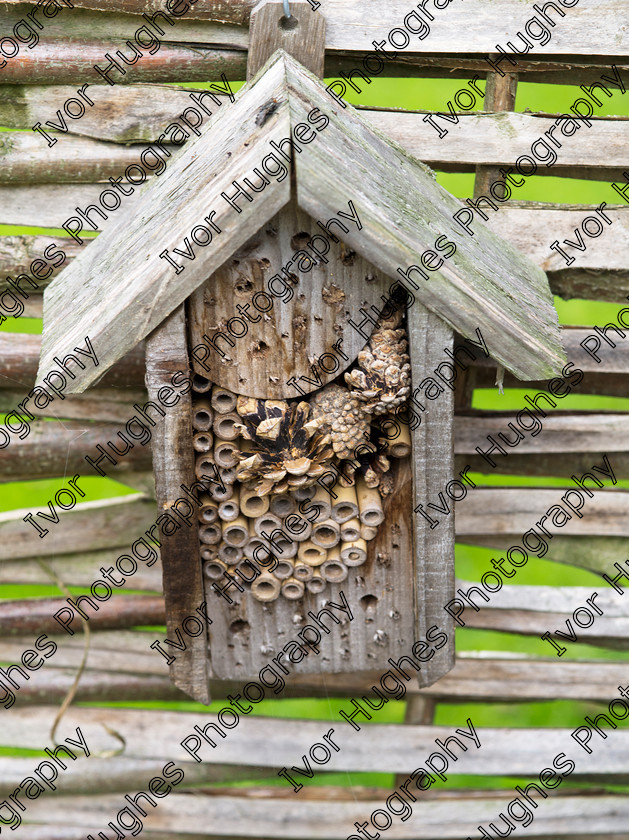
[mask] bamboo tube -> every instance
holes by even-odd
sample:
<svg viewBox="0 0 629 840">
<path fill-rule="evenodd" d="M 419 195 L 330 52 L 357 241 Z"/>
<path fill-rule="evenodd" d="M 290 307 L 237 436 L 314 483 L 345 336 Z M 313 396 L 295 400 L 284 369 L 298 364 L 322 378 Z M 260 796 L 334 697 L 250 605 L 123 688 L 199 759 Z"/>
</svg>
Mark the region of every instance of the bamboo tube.
<svg viewBox="0 0 629 840">
<path fill-rule="evenodd" d="M 290 578 L 293 576 L 294 566 L 294 561 L 289 558 L 279 559 L 273 573 L 277 579 L 282 580 Z"/>
<path fill-rule="evenodd" d="M 348 567 L 358 566 L 364 564 L 367 558 L 367 545 L 364 539 L 359 539 L 354 541 L 342 544 L 340 553 L 341 559 Z"/>
<path fill-rule="evenodd" d="M 311 540 L 314 544 L 327 549 L 334 547 L 340 542 L 340 525 L 332 519 L 328 519 L 324 521 L 315 523 L 312 531 Z"/>
<path fill-rule="evenodd" d="M 234 493 L 235 485 L 223 481 L 223 486 L 216 484 L 212 485 L 212 498 L 218 503 L 231 499 Z M 222 477 L 222 469 L 220 472 Z"/>
<path fill-rule="evenodd" d="M 358 479 L 357 486 L 357 495 L 360 512 L 360 521 L 365 525 L 373 527 L 378 526 L 384 519 L 384 515 L 381 498 L 377 488 L 368 488 L 362 476 Z"/>
<path fill-rule="evenodd" d="M 199 521 L 205 524 L 213 524 L 218 518 L 218 506 L 215 501 L 211 501 L 204 504 L 199 508 L 198 515 Z"/>
<path fill-rule="evenodd" d="M 310 539 L 311 537 L 313 527 L 312 523 L 305 519 L 299 517 L 299 514 L 290 514 L 284 522 L 283 526 L 286 532 L 290 534 L 291 538 L 296 542 L 300 543 Z M 304 529 L 297 533 L 293 533 L 298 527 Z M 301 519 L 300 523 L 297 518 L 291 519 L 293 516 Z M 289 528 L 287 524 L 290 520 L 291 525 Z"/>
<path fill-rule="evenodd" d="M 218 506 L 218 515 L 221 521 L 228 523 L 234 522 L 241 514 L 238 495 L 238 488 L 236 487 L 234 492 L 234 496 L 230 499 L 221 501 Z"/>
<path fill-rule="evenodd" d="M 283 519 L 295 512 L 297 506 L 295 501 L 289 493 L 275 494 L 270 499 L 270 511 L 281 519 Z"/>
<path fill-rule="evenodd" d="M 211 580 L 216 580 L 222 577 L 223 573 L 227 570 L 227 564 L 218 558 L 203 563 L 203 572 L 206 577 Z"/>
<path fill-rule="evenodd" d="M 196 455 L 195 466 L 195 476 L 200 479 L 207 475 L 214 477 L 215 475 L 215 460 L 212 452 Z M 216 485 L 212 485 L 213 488 Z"/>
<path fill-rule="evenodd" d="M 314 571 L 313 567 L 303 562 L 297 561 L 294 565 L 293 576 L 299 580 L 305 582 L 312 579 Z"/>
<path fill-rule="evenodd" d="M 400 458 L 410 455 L 411 451 L 411 442 L 409 425 L 402 423 L 400 425 L 400 433 L 391 444 L 388 450 L 388 454 L 393 457 Z"/>
<path fill-rule="evenodd" d="M 281 593 L 286 599 L 293 600 L 297 600 L 304 596 L 305 590 L 305 586 L 303 582 L 293 577 L 286 580 L 281 584 Z"/>
<path fill-rule="evenodd" d="M 230 485 L 234 485 L 237 481 L 236 467 L 224 468 L 226 467 L 220 467 L 220 476 L 223 483 Z"/>
<path fill-rule="evenodd" d="M 198 393 L 206 393 L 211 390 L 212 384 L 210 380 L 203 376 L 195 373 L 193 376 L 193 390 Z"/>
<path fill-rule="evenodd" d="M 194 402 L 192 406 L 192 422 L 193 428 L 197 431 L 208 431 L 212 428 L 213 413 L 209 399 L 199 399 Z"/>
<path fill-rule="evenodd" d="M 314 594 L 318 594 L 326 588 L 327 583 L 321 575 L 319 569 L 313 569 L 313 576 L 310 580 L 306 582 L 306 588 L 309 593 Z"/>
<path fill-rule="evenodd" d="M 230 412 L 225 414 L 218 414 L 214 417 L 213 426 L 214 434 L 224 440 L 234 440 L 241 434 L 235 426 L 241 422 L 240 416 L 234 412 Z"/>
<path fill-rule="evenodd" d="M 338 583 L 344 581 L 348 575 L 348 569 L 346 565 L 340 561 L 339 555 L 335 555 L 331 560 L 330 557 L 321 565 L 320 569 L 322 577 L 327 581 L 331 583 Z"/>
<path fill-rule="evenodd" d="M 214 458 L 217 466 L 227 468 L 235 467 L 238 463 L 238 456 L 239 448 L 236 440 L 232 441 L 224 440 L 215 436 L 214 449 Z"/>
<path fill-rule="evenodd" d="M 240 508 L 243 514 L 251 519 L 255 519 L 268 512 L 269 508 L 269 496 L 259 496 L 255 491 L 253 483 L 246 483 L 241 486 L 240 495 Z"/>
<path fill-rule="evenodd" d="M 360 538 L 361 525 L 358 517 L 354 517 L 341 525 L 340 532 L 342 542 L 352 542 Z"/>
<path fill-rule="evenodd" d="M 208 545 L 202 544 L 200 547 L 200 553 L 202 560 L 207 561 L 214 560 L 217 556 L 218 550 L 216 545 Z"/>
<path fill-rule="evenodd" d="M 360 538 L 369 541 L 373 540 L 377 536 L 378 528 L 364 525 L 361 524 L 360 533 Z"/>
<path fill-rule="evenodd" d="M 268 544 L 258 536 L 250 536 L 243 549 L 244 555 L 249 559 L 255 560 L 254 552 L 261 546 L 265 546 L 268 551 L 267 557 L 270 553 L 270 549 L 268 549 Z M 267 559 L 259 549 L 256 554 L 262 557 L 263 561 Z"/>
<path fill-rule="evenodd" d="M 261 602 L 270 602 L 276 600 L 279 596 L 281 587 L 280 582 L 272 575 L 265 572 L 260 575 L 251 585 L 251 593 L 254 598 Z"/>
<path fill-rule="evenodd" d="M 327 559 L 327 554 L 326 549 L 316 545 L 311 541 L 307 541 L 300 544 L 298 548 L 298 561 L 314 567 L 319 566 Z"/>
<path fill-rule="evenodd" d="M 256 534 L 263 539 L 265 539 L 262 533 L 263 531 L 270 533 L 277 529 L 281 529 L 282 522 L 278 517 L 271 513 L 267 512 L 258 517 L 254 521 L 254 529 Z"/>
<path fill-rule="evenodd" d="M 201 542 L 207 545 L 217 545 L 222 540 L 222 535 L 220 522 L 200 526 L 199 531 L 199 538 Z"/>
<path fill-rule="evenodd" d="M 226 543 L 241 548 L 245 545 L 249 538 L 248 525 L 246 518 L 240 514 L 233 522 L 223 524 L 223 538 Z"/>
<path fill-rule="evenodd" d="M 356 489 L 354 486 L 344 487 L 340 486 L 334 489 L 338 498 L 334 500 L 332 504 L 331 517 L 333 520 L 341 524 L 353 518 L 358 515 L 359 509 L 357 501 Z"/>
<path fill-rule="evenodd" d="M 207 453 L 212 451 L 214 439 L 212 432 L 208 431 L 198 432 L 193 435 L 193 448 L 198 452 L 203 453 Z"/>
<path fill-rule="evenodd" d="M 298 549 L 298 543 L 294 542 L 288 535 L 284 534 L 274 535 L 271 544 L 271 548 L 278 558 L 281 556 L 283 558 L 293 558 L 297 555 Z"/>
<path fill-rule="evenodd" d="M 290 491 L 296 502 L 300 502 L 313 497 L 315 493 L 315 489 L 312 485 L 307 487 L 300 487 L 293 489 L 295 490 Z"/>
<path fill-rule="evenodd" d="M 218 558 L 228 565 L 233 566 L 238 564 L 243 558 L 243 553 L 242 548 L 223 541 L 220 545 L 218 551 Z"/>
<path fill-rule="evenodd" d="M 211 400 L 211 404 L 215 411 L 220 414 L 226 414 L 235 411 L 237 402 L 237 395 L 228 390 L 215 385 L 212 390 Z"/>
<path fill-rule="evenodd" d="M 318 521 L 323 521 L 330 518 L 331 514 L 331 495 L 322 487 L 317 485 L 317 488 L 312 499 L 310 506 L 316 506 L 320 509 L 317 518 Z"/>
</svg>

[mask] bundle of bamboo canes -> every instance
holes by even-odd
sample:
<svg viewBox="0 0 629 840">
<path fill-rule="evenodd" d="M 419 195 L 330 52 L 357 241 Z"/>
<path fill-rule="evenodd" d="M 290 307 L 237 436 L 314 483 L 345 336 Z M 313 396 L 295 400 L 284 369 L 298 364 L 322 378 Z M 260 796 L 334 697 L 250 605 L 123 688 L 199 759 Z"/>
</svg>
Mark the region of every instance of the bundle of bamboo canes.
<svg viewBox="0 0 629 840">
<path fill-rule="evenodd" d="M 221 579 L 224 571 L 237 569 L 243 563 L 243 577 L 251 579 L 250 594 L 261 602 L 271 602 L 280 597 L 296 601 L 307 593 L 320 594 L 330 584 L 345 581 L 351 568 L 368 562 L 368 543 L 375 539 L 385 516 L 381 491 L 357 472 L 350 486 L 336 485 L 333 495 L 317 484 L 290 487 L 279 492 L 261 493 L 255 481 L 237 479 L 238 466 L 247 450 L 247 439 L 242 436 L 243 427 L 238 412 L 238 395 L 208 382 L 202 377 L 194 377 L 192 410 L 193 442 L 197 478 L 218 471 L 224 487 L 213 486 L 198 509 L 199 542 L 205 577 L 210 581 Z M 397 446 L 388 452 L 395 457 L 407 457 L 410 451 L 404 435 Z M 251 578 L 251 563 L 257 560 L 269 570 Z M 274 420 L 266 420 L 271 435 Z"/>
</svg>

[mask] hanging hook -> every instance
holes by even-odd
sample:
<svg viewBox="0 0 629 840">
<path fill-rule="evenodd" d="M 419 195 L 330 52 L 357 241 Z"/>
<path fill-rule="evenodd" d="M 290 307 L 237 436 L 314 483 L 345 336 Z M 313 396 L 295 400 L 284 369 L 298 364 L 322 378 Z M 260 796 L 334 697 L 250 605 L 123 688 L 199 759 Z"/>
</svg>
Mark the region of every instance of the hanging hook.
<svg viewBox="0 0 629 840">
<path fill-rule="evenodd" d="M 289 0 L 283 0 L 284 13 L 285 17 L 287 20 L 291 18 L 291 14 L 289 4 Z"/>
</svg>

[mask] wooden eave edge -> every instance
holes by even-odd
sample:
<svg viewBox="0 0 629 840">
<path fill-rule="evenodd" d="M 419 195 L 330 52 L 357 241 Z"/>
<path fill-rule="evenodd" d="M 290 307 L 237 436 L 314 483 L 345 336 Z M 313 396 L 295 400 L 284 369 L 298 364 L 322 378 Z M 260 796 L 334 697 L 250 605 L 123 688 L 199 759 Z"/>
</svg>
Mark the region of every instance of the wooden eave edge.
<svg viewBox="0 0 629 840">
<path fill-rule="evenodd" d="M 421 254 L 442 234 L 457 245 L 457 252 L 414 291 L 418 300 L 462 335 L 477 341 L 479 328 L 492 356 L 519 379 L 538 380 L 559 373 L 566 360 L 546 274 L 520 251 L 480 224 L 473 239 L 459 229 L 452 216 L 462 204 L 436 183 L 433 172 L 377 130 L 351 106 L 343 109 L 326 95 L 322 82 L 280 49 L 236 96 L 229 109 L 209 120 L 207 131 L 187 145 L 162 175 L 144 188 L 142 205 L 131 223 L 121 216 L 47 287 L 44 296 L 44 331 L 37 383 L 55 366 L 54 357 L 67 354 L 89 336 L 99 360 L 98 368 L 86 366 L 68 386 L 65 393 L 80 393 L 97 381 L 113 364 L 155 328 L 259 229 L 290 200 L 290 179 L 274 181 L 239 214 L 232 212 L 215 217 L 224 230 L 179 276 L 158 254 L 164 249 L 182 246 L 184 236 L 218 203 L 222 190 L 233 191 L 231 183 L 258 165 L 267 142 L 283 140 L 314 106 L 330 118 L 329 126 L 294 158 L 298 204 L 315 219 L 328 219 L 353 200 L 364 227 L 343 235 L 343 240 L 390 277 L 400 279 L 396 269 L 421 264 Z M 278 107 L 258 126 L 256 120 L 272 99 Z M 423 200 L 419 210 L 409 202 Z"/>
</svg>

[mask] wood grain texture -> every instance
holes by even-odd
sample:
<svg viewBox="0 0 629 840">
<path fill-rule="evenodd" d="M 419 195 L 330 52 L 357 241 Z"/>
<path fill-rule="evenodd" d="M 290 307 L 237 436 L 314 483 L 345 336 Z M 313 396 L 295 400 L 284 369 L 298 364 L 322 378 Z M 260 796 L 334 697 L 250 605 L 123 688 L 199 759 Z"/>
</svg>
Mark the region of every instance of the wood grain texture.
<svg viewBox="0 0 629 840">
<path fill-rule="evenodd" d="M 104 70 L 109 62 L 104 55 L 115 53 L 119 48 L 131 52 L 124 42 L 106 39 L 96 40 L 87 32 L 75 41 L 64 40 L 41 42 L 35 51 L 22 53 L 19 61 L 9 61 L 3 69 L 3 85 L 28 84 L 79 85 L 85 82 L 96 84 L 103 80 L 93 69 L 96 64 Z M 239 49 L 218 49 L 210 47 L 163 44 L 159 51 L 152 55 L 147 51 L 143 52 L 143 59 L 131 67 L 125 67 L 125 76 L 115 72 L 116 85 L 153 82 L 204 82 L 208 80 L 220 80 L 221 74 L 227 70 L 230 79 L 243 79 L 245 69 L 245 53 Z M 56 108 L 51 108 L 50 117 L 55 118 Z M 137 25 L 141 27 L 144 22 L 140 19 Z M 64 107 L 61 100 L 56 107 Z"/>
<path fill-rule="evenodd" d="M 194 481 L 194 454 L 192 446 L 192 405 L 190 395 L 181 396 L 176 406 L 157 419 L 153 444 L 153 456 L 158 510 L 160 514 L 168 511 L 176 500 L 184 495 L 180 486 L 190 486 Z M 195 512 L 192 527 L 184 527 L 173 536 L 163 540 L 160 550 L 168 638 L 176 638 L 176 632 L 187 615 L 194 615 L 204 600 L 202 572 Z M 156 402 L 159 389 L 170 385 L 172 376 L 180 370 L 187 377 L 190 372 L 188 358 L 184 307 L 179 307 L 164 323 L 146 339 L 146 383 L 150 398 Z M 170 665 L 172 680 L 176 686 L 199 702 L 207 704 L 211 701 L 208 690 L 207 637 L 205 632 L 191 638 L 186 647 Z"/>
<path fill-rule="evenodd" d="M 146 85 L 130 87 L 129 107 L 133 108 L 140 97 L 144 104 L 138 113 L 124 117 L 115 112 L 108 117 L 113 108 L 107 98 L 98 110 L 93 109 L 90 122 L 77 121 L 84 135 L 91 124 L 95 141 L 68 135 L 49 150 L 40 135 L 4 134 L 0 158 L 6 166 L 6 180 L 26 183 L 100 180 L 111 174 L 120 174 L 128 164 L 137 162 L 144 146 L 121 149 L 101 140 L 113 139 L 121 143 L 139 142 L 132 134 L 140 135 L 140 139 L 155 140 L 183 108 L 195 105 L 180 89 Z M 458 113 L 458 126 L 435 117 L 438 124 L 448 131 L 441 140 L 438 133 L 424 118 L 428 112 L 364 108 L 356 109 L 379 130 L 400 145 L 410 154 L 434 168 L 450 171 L 469 171 L 480 165 L 513 166 L 520 155 L 531 154 L 531 145 L 555 124 L 558 115 L 519 113 Z M 626 167 L 626 147 L 629 134 L 629 117 L 593 118 L 591 127 L 581 126 L 587 133 L 570 140 L 556 130 L 556 140 L 561 143 L 555 163 L 549 166 L 538 162 L 537 176 L 564 176 L 623 182 L 622 172 Z M 229 106 L 227 98 L 222 96 L 220 108 L 206 97 L 204 102 L 210 110 L 219 114 Z M 482 208 L 493 218 L 502 215 L 507 205 L 502 205 L 500 213 L 495 213 L 485 204 Z M 513 200 L 518 199 L 519 187 L 512 185 Z M 486 195 L 493 180 L 500 177 L 497 171 L 484 190 Z M 335 100 L 326 100 L 329 107 L 335 106 Z M 79 165 L 82 159 L 86 165 L 82 170 Z"/>
<path fill-rule="evenodd" d="M 447 634 L 448 644 L 419 671 L 419 687 L 431 685 L 448 672 L 454 664 L 455 646 L 453 623 L 450 616 L 443 612 L 443 607 L 454 595 L 454 518 L 450 517 L 438 530 L 431 529 L 427 521 L 418 513 L 409 513 L 413 522 L 416 628 L 416 639 L 424 639 L 429 628 L 435 625 Z M 445 486 L 453 474 L 453 417 L 454 407 L 453 392 L 449 390 L 422 415 L 422 423 L 412 433 L 413 495 L 412 508 L 425 503 L 433 488 Z M 407 311 L 412 384 L 414 388 L 443 356 L 444 349 L 451 349 L 453 342 L 452 332 L 444 322 L 418 304 Z"/>
<path fill-rule="evenodd" d="M 305 0 L 293 0 L 290 7 L 291 19 L 284 18 L 284 5 L 282 0 L 260 0 L 251 13 L 249 25 L 249 46 L 247 64 L 247 81 L 252 78 L 278 48 L 291 55 L 316 76 L 324 78 L 326 20 L 323 14 L 314 14 L 311 4 Z"/>
<path fill-rule="evenodd" d="M 45 564 L 60 580 L 67 582 L 71 581 L 74 586 L 90 587 L 94 580 L 98 578 L 100 568 L 112 566 L 124 550 L 123 548 L 110 548 L 99 551 L 81 551 L 71 554 L 56 554 L 46 557 Z M 50 576 L 40 563 L 38 557 L 27 557 L 14 560 L 3 559 L 0 563 L 0 583 L 7 584 L 50 585 L 52 581 Z M 139 565 L 133 576 L 133 590 L 161 592 L 161 568 L 158 561 L 151 566 Z"/>
<path fill-rule="evenodd" d="M 445 11 L 430 7 L 435 20 L 430 23 L 430 34 L 422 40 L 417 36 L 410 36 L 408 45 L 399 52 L 406 53 L 428 50 L 432 53 L 494 53 L 498 42 L 506 48 L 506 42 L 522 29 L 533 13 L 516 0 L 466 0 L 466 4 L 452 3 Z M 552 37 L 544 46 L 535 40 L 533 55 L 541 58 L 548 55 L 621 56 L 629 52 L 627 31 L 622 27 L 624 6 L 622 0 L 594 0 L 587 7 L 569 8 L 552 31 Z M 410 6 L 403 0 L 391 0 L 384 6 L 375 0 L 327 0 L 315 14 L 324 14 L 327 22 L 326 48 L 330 50 L 349 50 L 372 51 L 372 39 L 385 39 L 390 28 L 402 26 Z M 221 0 L 200 0 L 172 29 L 173 33 L 183 29 L 193 18 L 246 26 L 255 0 L 236 0 L 232 3 Z M 103 0 L 78 0 L 76 5 L 86 9 L 104 9 L 108 11 L 138 13 L 159 8 L 150 0 L 116 0 L 110 5 Z M 58 22 L 67 24 L 70 15 L 59 15 Z M 8 0 L 9 6 L 13 6 L 20 0 Z M 392 52 L 394 48 L 387 44 L 387 49 Z"/>
<path fill-rule="evenodd" d="M 612 226 L 599 238 L 587 240 L 587 251 L 578 254 L 574 264 L 567 266 L 561 256 L 548 247 L 556 239 L 570 238 L 576 242 L 574 231 L 587 216 L 596 215 L 594 205 L 575 206 L 512 202 L 506 204 L 496 213 L 492 213 L 489 224 L 494 231 L 520 250 L 548 273 L 551 291 L 566 299 L 574 298 L 623 302 L 629 293 L 629 209 L 622 207 L 607 208 L 605 212 L 612 221 Z M 0 271 L 11 275 L 27 270 L 30 262 L 42 254 L 45 247 L 60 238 L 23 236 L 19 237 L 0 237 Z M 18 188 L 27 201 L 22 211 L 33 225 L 38 221 L 38 188 L 32 188 L 26 193 Z M 60 186 L 56 194 L 62 208 L 67 207 L 69 216 L 72 211 L 71 188 Z M 64 238 L 63 247 L 71 261 L 81 250 L 81 246 Z M 90 193 L 90 200 L 97 198 L 102 186 L 82 187 L 85 191 L 86 204 Z M 61 209 L 50 206 L 51 222 L 58 224 L 63 222 Z M 52 278 L 40 281 L 40 288 L 45 288 Z M 8 287 L 3 276 L 0 280 L 0 290 Z M 30 300 L 38 298 L 35 291 Z"/>
<path fill-rule="evenodd" d="M 474 596 L 480 609 L 478 613 L 471 608 L 466 609 L 460 617 L 466 626 L 524 635 L 540 636 L 548 630 L 553 634 L 558 630 L 565 633 L 569 629 L 566 622 L 570 620 L 580 643 L 588 644 L 623 651 L 629 650 L 629 619 L 626 606 L 621 597 L 604 581 L 597 587 L 557 587 L 505 586 L 491 597 L 490 603 L 485 603 L 479 595 Z M 594 591 L 599 592 L 595 603 L 605 614 L 598 616 L 590 627 L 576 627 L 573 612 L 580 607 L 587 608 L 586 601 Z M 457 581 L 458 587 L 466 593 L 473 584 L 463 581 Z M 565 638 L 555 637 L 559 644 L 566 642 Z M 610 564 L 610 570 L 615 575 L 616 571 Z"/>
<path fill-rule="evenodd" d="M 382 307 L 381 295 L 386 297 L 390 282 L 380 271 L 343 243 L 331 244 L 326 261 L 303 273 L 294 262 L 289 269 L 297 281 L 290 301 L 284 302 L 287 295 L 272 297 L 273 308 L 262 316 L 252 305 L 252 297 L 259 292 L 268 292 L 268 284 L 319 229 L 313 220 L 292 201 L 252 237 L 191 296 L 188 304 L 190 347 L 202 346 L 199 354 L 203 360 L 207 348 L 211 355 L 201 363 L 194 355 L 192 365 L 196 372 L 237 393 L 264 399 L 296 398 L 301 392 L 287 382 L 294 377 L 302 392 L 309 393 L 333 380 L 353 363 L 374 326 L 368 322 L 361 335 L 348 324 L 349 317 L 361 321 L 359 308 Z M 252 318 L 259 318 L 258 323 L 248 324 L 248 333 L 241 338 L 230 338 L 225 324 L 238 313 L 237 305 L 248 305 Z M 207 335 L 213 340 L 221 333 L 228 338 L 219 338 L 211 348 L 202 336 Z M 284 281 L 276 282 L 271 287 L 281 293 Z M 332 347 L 340 338 L 342 355 Z M 327 353 L 321 367 L 317 360 Z M 233 330 L 238 333 L 243 327 L 236 325 Z M 215 346 L 226 354 L 222 358 Z M 299 379 L 308 376 L 310 383 Z M 296 262 L 305 263 L 300 256 Z"/>
<path fill-rule="evenodd" d="M 289 135 L 290 125 L 284 79 L 284 62 L 279 62 L 252 88 L 245 90 L 225 114 L 218 128 L 209 132 L 213 117 L 202 135 L 187 146 L 185 155 L 180 157 L 153 183 L 142 189 L 142 208 L 130 223 L 124 215 L 112 221 L 105 234 L 55 279 L 45 292 L 45 325 L 40 372 L 48 370 L 60 346 L 66 347 L 77 334 L 88 335 L 105 370 L 157 326 L 249 237 L 251 224 L 262 225 L 288 201 L 290 190 L 288 179 L 272 181 L 265 189 L 264 197 L 243 206 L 240 215 L 221 198 L 222 191 L 233 190 L 232 181 L 249 173 L 262 159 L 271 140 L 279 141 Z M 200 225 L 214 206 L 221 232 L 207 250 L 179 274 L 158 254 L 164 250 L 182 246 L 194 226 Z M 261 125 L 258 118 L 261 106 L 277 97 L 280 108 Z M 71 383 L 75 394 L 84 390 L 97 378 L 86 372 Z M 106 318 L 94 317 L 104 299 L 108 300 Z M 68 325 L 67 309 L 70 300 L 77 317 Z"/>
<path fill-rule="evenodd" d="M 381 807 L 389 791 L 370 791 L 370 795 L 351 802 L 323 799 L 331 793 L 323 788 L 320 799 L 288 802 L 276 793 L 262 799 L 240 793 L 236 796 L 191 797 L 174 793 L 146 820 L 147 835 L 153 840 L 183 840 L 190 837 L 200 840 L 237 830 L 240 837 L 255 836 L 261 825 L 265 825 L 265 838 L 302 838 L 300 831 L 307 829 L 309 837 L 319 840 L 341 840 L 350 834 L 355 822 L 361 823 L 375 810 Z M 500 812 L 505 812 L 509 800 L 501 793 L 494 794 L 483 792 L 466 795 L 457 800 L 449 798 L 439 802 L 421 794 L 421 807 L 414 805 L 412 816 L 398 827 L 399 840 L 466 840 L 479 824 L 495 823 Z M 544 801 L 544 809 L 535 815 L 540 840 L 556 836 L 557 826 L 579 839 L 604 840 L 612 836 L 618 840 L 626 840 L 625 826 L 629 810 L 622 796 L 596 794 L 588 797 L 558 796 Z M 65 797 L 53 800 L 48 819 L 44 803 L 36 802 L 31 808 L 32 817 L 27 815 L 29 836 L 32 840 L 84 840 L 86 833 L 101 831 L 120 805 L 120 796 L 94 796 L 89 807 L 84 798 Z M 212 835 L 208 835 L 206 825 L 212 825 Z"/>
<path fill-rule="evenodd" d="M 430 698 L 437 701 L 462 700 L 482 700 L 488 703 L 555 698 L 579 701 L 609 701 L 611 686 L 622 684 L 626 674 L 624 661 L 531 659 L 521 654 L 463 651 L 458 655 L 453 670 L 429 687 L 419 689 L 414 680 L 406 684 L 406 698 Z M 92 637 L 89 654 L 89 666 L 79 687 L 95 701 L 103 702 L 110 697 L 113 685 L 121 691 L 120 699 L 149 697 L 164 700 L 172 698 L 178 691 L 169 680 L 160 658 L 146 645 L 146 634 L 126 630 L 100 631 Z M 286 687 L 279 697 L 345 697 L 374 696 L 372 686 L 378 686 L 382 669 L 361 672 L 293 674 L 286 677 Z M 82 658 L 82 638 L 58 637 L 52 634 L 54 641 L 63 643 L 55 656 L 55 666 L 49 664 L 35 682 L 25 683 L 20 690 L 16 704 L 40 705 L 61 699 Z M 25 636 L 0 638 L 1 661 L 17 661 L 25 648 L 33 641 Z M 215 701 L 224 700 L 242 688 L 242 681 L 210 679 L 210 692 Z"/>
<path fill-rule="evenodd" d="M 87 604 L 84 608 L 89 617 L 90 629 L 97 630 L 108 630 L 131 627 L 135 624 L 148 626 L 162 624 L 165 619 L 164 602 L 162 596 L 114 595 L 102 604 L 92 599 L 96 606 L 96 610 Z M 66 600 L 62 598 L 41 598 L 15 601 L 3 601 L 0 607 L 0 636 L 17 636 L 25 633 L 36 637 L 43 633 L 56 633 L 59 629 L 59 625 L 53 617 L 58 611 L 67 606 Z M 83 633 L 81 618 L 75 617 L 73 629 L 75 633 Z"/>
<path fill-rule="evenodd" d="M 24 441 L 15 436 L 9 446 L 0 451 L 0 482 L 19 481 L 66 476 L 70 478 L 75 474 L 94 476 L 99 474 L 85 460 L 86 455 L 96 460 L 100 453 L 96 448 L 98 444 L 106 446 L 108 441 L 119 441 L 117 435 L 120 425 L 102 426 L 78 422 L 58 422 L 38 421 L 31 424 L 31 431 Z M 124 480 L 124 473 L 150 468 L 151 462 L 151 450 L 138 444 L 116 465 L 104 461 L 102 466 L 106 473 Z M 132 406 L 123 405 L 126 411 L 130 408 L 132 413 L 127 413 L 127 419 L 134 415 Z M 67 483 L 60 477 L 59 488 Z M 112 452 L 113 460 L 118 460 Z M 2 403 L 0 390 L 0 409 Z M 11 403 L 12 409 L 17 404 Z"/>
<path fill-rule="evenodd" d="M 185 768 L 194 762 L 179 743 L 194 727 L 217 721 L 216 713 L 179 712 L 135 709 L 74 707 L 67 712 L 59 728 L 60 739 L 73 734 L 79 725 L 94 752 L 118 748 L 121 743 L 110 733 L 112 729 L 126 740 L 125 757 L 132 759 L 147 759 L 165 755 Z M 389 772 L 410 773 L 421 765 L 435 748 L 435 739 L 452 735 L 452 726 L 389 725 L 378 723 L 374 720 L 357 732 L 338 717 L 337 739 L 341 748 L 326 765 L 326 772 Z M 209 765 L 228 763 L 237 766 L 250 765 L 272 768 L 292 765 L 295 754 L 299 756 L 321 737 L 321 721 L 297 719 L 269 718 L 242 715 L 238 724 L 213 748 L 207 743 L 198 756 Z M 478 727 L 482 747 L 459 754 L 456 771 L 472 775 L 536 776 L 559 751 L 575 746 L 566 728 L 540 728 Z M 625 754 L 629 746 L 629 731 L 621 724 L 604 746 L 577 765 L 573 779 L 586 776 L 602 783 L 605 779 L 626 780 L 629 776 Z M 4 746 L 38 749 L 45 743 L 55 708 L 44 706 L 12 710 L 12 725 L 3 734 Z M 284 827 L 294 824 L 295 837 L 303 837 L 303 802 L 294 797 L 281 811 L 279 817 Z M 609 686 L 609 701 L 618 696 L 617 686 Z M 253 826 L 244 835 L 257 836 Z M 227 826 L 233 836 L 234 825 L 231 821 Z M 343 709 L 353 708 L 348 700 Z M 49 810 L 51 798 L 45 804 Z"/>
<path fill-rule="evenodd" d="M 11 510 L 0 514 L 0 531 L 5 559 L 9 560 L 39 556 L 44 549 L 51 550 L 53 545 L 55 554 L 68 554 L 76 552 L 78 544 L 83 551 L 89 551 L 120 546 L 120 553 L 127 551 L 131 543 L 156 521 L 155 501 L 146 500 L 142 493 L 134 495 L 80 503 L 72 510 L 61 514 L 63 525 L 53 526 L 59 530 L 52 531 L 42 540 L 33 526 L 23 520 L 24 516 L 41 508 Z M 44 512 L 50 515 L 50 511 L 45 507 Z"/>
<path fill-rule="evenodd" d="M 404 459 L 393 463 L 394 491 L 384 500 L 385 524 L 381 525 L 375 539 L 369 542 L 367 562 L 340 584 L 330 584 L 322 596 L 307 594 L 297 602 L 282 598 L 267 605 L 257 601 L 246 591 L 242 595 L 232 587 L 229 593 L 235 604 L 229 605 L 206 583 L 206 592 L 214 622 L 210 630 L 212 675 L 221 679 L 244 680 L 256 678 L 262 668 L 307 624 L 313 624 L 308 612 L 316 614 L 329 602 L 341 604 L 339 592 L 343 591 L 353 615 L 351 622 L 341 610 L 332 610 L 340 625 L 324 614 L 321 619 L 331 631 L 329 635 L 323 634 L 320 655 L 309 654 L 301 663 L 292 665 L 291 669 L 300 674 L 350 672 L 375 668 L 388 669 L 387 658 L 410 654 L 416 635 L 413 596 L 414 583 L 412 565 L 409 561 L 412 549 L 412 527 L 409 515 L 411 503 L 411 465 Z"/>
<path fill-rule="evenodd" d="M 292 120 L 303 120 L 314 104 L 330 117 L 330 124 L 325 130 L 326 144 L 306 146 L 295 160 L 299 205 L 316 219 L 331 215 L 351 195 L 363 227 L 346 234 L 347 243 L 385 272 L 395 277 L 397 268 L 421 264 L 420 253 L 434 247 L 436 237 L 441 234 L 456 243 L 457 252 L 413 292 L 426 307 L 464 335 L 477 338 L 476 329 L 481 329 L 491 355 L 521 378 L 529 378 L 535 370 L 546 376 L 559 369 L 563 356 L 557 323 L 545 274 L 518 252 L 480 228 L 474 239 L 458 231 L 452 216 L 462 205 L 438 185 L 429 170 L 371 128 L 350 106 L 342 112 L 331 104 L 316 80 L 287 56 L 284 60 L 287 70 Z M 408 196 L 416 196 L 411 206 Z"/>
</svg>

